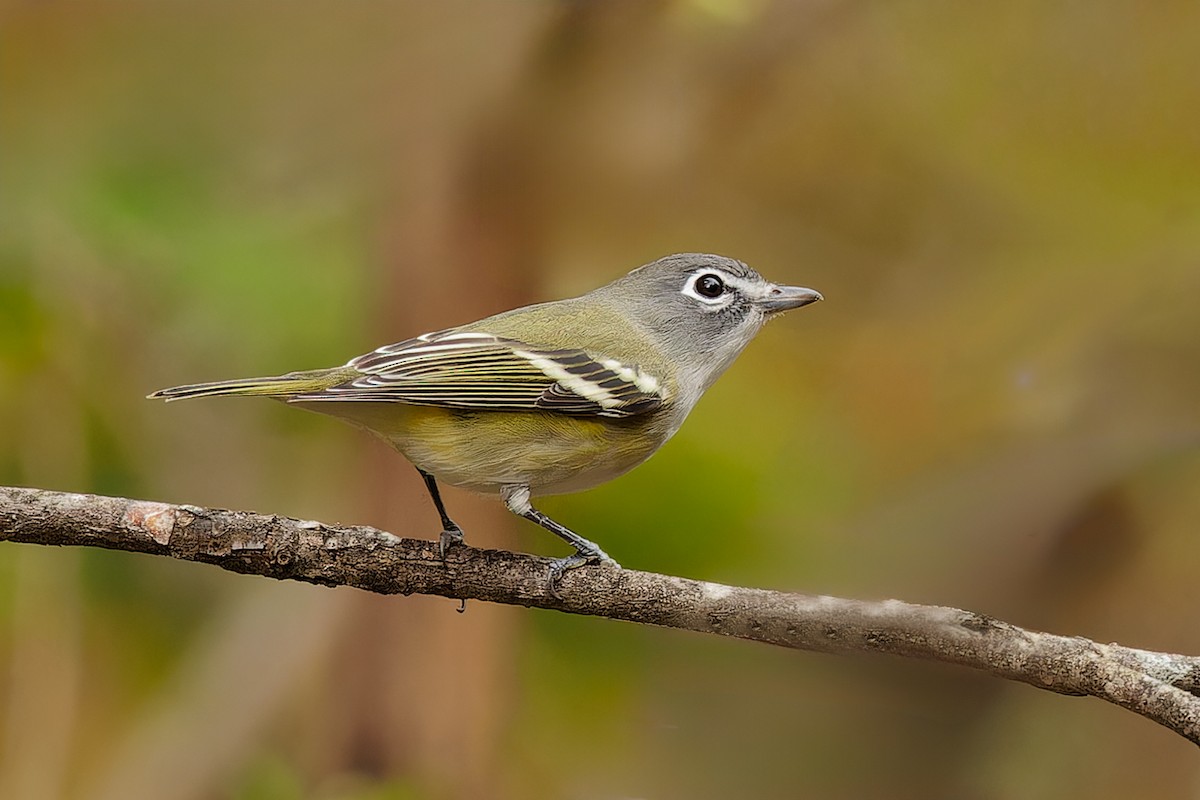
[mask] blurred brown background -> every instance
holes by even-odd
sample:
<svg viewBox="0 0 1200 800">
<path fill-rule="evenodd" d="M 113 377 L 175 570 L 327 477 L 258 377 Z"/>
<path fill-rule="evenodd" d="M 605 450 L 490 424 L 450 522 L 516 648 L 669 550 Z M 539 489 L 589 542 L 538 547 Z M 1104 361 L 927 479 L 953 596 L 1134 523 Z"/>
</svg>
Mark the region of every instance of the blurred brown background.
<svg viewBox="0 0 1200 800">
<path fill-rule="evenodd" d="M 543 505 L 629 566 L 774 588 L 957 605 L 1034 627 L 1155 649 L 1200 653 L 1200 303 L 1200 11 L 1195 3 L 768 2 L 761 0 L 646 2 L 145 2 L 0 4 L 0 482 L 268 511 L 434 537 L 439 526 L 414 472 L 403 460 L 349 427 L 257 400 L 154 405 L 141 397 L 164 385 L 332 365 L 375 346 L 530 301 L 581 293 L 664 253 L 693 249 L 738 256 L 776 280 L 815 286 L 828 300 L 769 326 L 655 460 L 606 487 Z M 935 665 L 828 657 L 562 615 L 422 598 L 390 598 L 254 579 L 155 558 L 0 546 L 0 798 L 150 798 L 1100 798 L 1196 796 L 1200 766 L 1193 746 L 1127 712 Z M 473 542 L 561 554 L 560 544 L 486 500 L 448 489 L 447 500 Z"/>
</svg>

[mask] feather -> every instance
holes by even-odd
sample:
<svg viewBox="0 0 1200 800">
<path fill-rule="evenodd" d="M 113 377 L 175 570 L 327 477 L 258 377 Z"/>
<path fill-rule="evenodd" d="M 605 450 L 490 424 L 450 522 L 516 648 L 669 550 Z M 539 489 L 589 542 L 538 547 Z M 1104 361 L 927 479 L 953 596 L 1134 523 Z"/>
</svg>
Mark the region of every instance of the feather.
<svg viewBox="0 0 1200 800">
<path fill-rule="evenodd" d="M 524 411 L 540 410 L 570 415 L 621 418 L 647 413 L 661 406 L 665 399 L 658 380 L 635 365 L 592 355 L 581 349 L 542 349 L 517 341 L 480 332 L 457 332 L 453 330 L 432 333 L 381 348 L 347 362 L 345 369 L 356 371 L 359 376 L 317 391 L 291 395 L 286 400 L 299 403 L 336 401 L 393 402 L 461 409 Z"/>
</svg>

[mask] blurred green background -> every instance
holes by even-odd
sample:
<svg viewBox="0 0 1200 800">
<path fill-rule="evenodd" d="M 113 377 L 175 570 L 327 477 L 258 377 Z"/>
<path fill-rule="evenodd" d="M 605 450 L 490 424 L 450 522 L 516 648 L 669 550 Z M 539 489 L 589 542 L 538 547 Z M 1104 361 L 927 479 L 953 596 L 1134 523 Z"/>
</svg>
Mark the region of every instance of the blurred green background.
<svg viewBox="0 0 1200 800">
<path fill-rule="evenodd" d="M 263 401 L 217 400 L 168 406 L 141 399 L 164 385 L 333 365 L 378 345 L 534 300 L 579 294 L 669 251 L 714 251 L 746 260 L 772 279 L 818 287 L 828 300 L 769 326 L 651 463 L 593 492 L 547 500 L 543 507 L 632 567 L 773 588 L 962 606 L 1032 627 L 1155 649 L 1200 654 L 1200 47 L 1196 3 L 765 2 L 146 2 L 0 3 L 0 482 L 255 510 L 435 536 L 438 521 L 408 463 L 350 427 Z M 1200 765 L 1186 741 L 1124 711 L 936 665 L 828 657 L 590 619 L 426 598 L 391 598 L 228 575 L 209 567 L 133 555 L 0 546 L 0 798 L 150 798 L 1103 798 L 1196 796 Z M 488 500 L 450 489 L 446 500 L 474 543 L 562 554 L 561 545 Z"/>
</svg>

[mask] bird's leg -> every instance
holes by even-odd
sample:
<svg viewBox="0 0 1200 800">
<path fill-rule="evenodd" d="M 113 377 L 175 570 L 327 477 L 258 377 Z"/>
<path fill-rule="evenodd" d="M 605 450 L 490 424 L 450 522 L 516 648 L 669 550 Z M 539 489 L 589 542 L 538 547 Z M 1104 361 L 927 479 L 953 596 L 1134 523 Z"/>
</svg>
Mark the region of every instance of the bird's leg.
<svg viewBox="0 0 1200 800">
<path fill-rule="evenodd" d="M 577 549 L 573 555 L 553 560 L 548 578 L 549 591 L 556 597 L 560 597 L 557 591 L 557 585 L 562 576 L 569 570 L 591 563 L 604 563 L 616 567 L 620 566 L 596 544 L 572 531 L 531 506 L 529 488 L 525 486 L 506 486 L 501 489 L 501 494 L 507 507 L 514 513 L 543 527 L 566 541 Z"/>
<path fill-rule="evenodd" d="M 446 552 L 449 547 L 464 542 L 463 530 L 447 515 L 434 475 L 417 468 L 435 505 L 441 519 L 443 529 L 439 537 L 439 551 L 441 559 L 445 560 Z"/>
</svg>

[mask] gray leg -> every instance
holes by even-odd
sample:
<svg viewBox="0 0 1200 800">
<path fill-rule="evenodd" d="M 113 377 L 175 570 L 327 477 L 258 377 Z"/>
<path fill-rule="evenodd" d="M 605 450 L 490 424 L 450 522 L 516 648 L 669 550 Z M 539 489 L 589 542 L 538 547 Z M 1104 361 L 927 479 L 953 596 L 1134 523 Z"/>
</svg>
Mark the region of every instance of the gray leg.
<svg viewBox="0 0 1200 800">
<path fill-rule="evenodd" d="M 525 486 L 507 486 L 502 488 L 501 495 L 510 511 L 535 523 L 555 534 L 573 546 L 576 550 L 575 554 L 552 561 L 549 577 L 549 590 L 554 596 L 558 596 L 557 583 L 567 571 L 590 563 L 605 563 L 615 567 L 620 566 L 596 544 L 572 531 L 531 506 L 529 488 Z"/>
<path fill-rule="evenodd" d="M 451 546 L 462 543 L 464 539 L 462 530 L 447 514 L 435 479 L 433 475 L 417 468 L 422 477 L 439 514 L 444 528 L 439 537 L 439 553 L 444 562 L 447 549 Z"/>
</svg>

